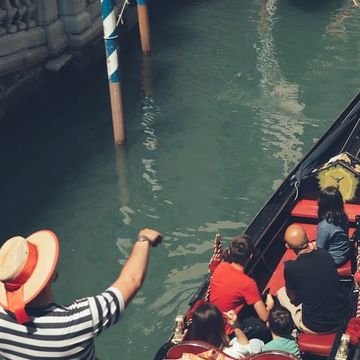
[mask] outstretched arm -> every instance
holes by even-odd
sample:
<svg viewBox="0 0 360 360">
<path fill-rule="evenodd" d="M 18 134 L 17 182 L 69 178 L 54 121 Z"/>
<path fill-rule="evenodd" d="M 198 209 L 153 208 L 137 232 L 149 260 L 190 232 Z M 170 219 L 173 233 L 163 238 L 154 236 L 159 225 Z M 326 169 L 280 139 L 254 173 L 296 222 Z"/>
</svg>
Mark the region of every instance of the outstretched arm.
<svg viewBox="0 0 360 360">
<path fill-rule="evenodd" d="M 150 246 L 155 246 L 161 242 L 161 235 L 158 231 L 147 228 L 141 230 L 138 234 L 139 238 L 145 239 L 145 241 L 137 241 L 134 245 L 131 253 L 120 273 L 118 278 L 112 286 L 120 290 L 126 305 L 130 302 L 142 285 L 146 274 L 150 250 Z"/>
</svg>

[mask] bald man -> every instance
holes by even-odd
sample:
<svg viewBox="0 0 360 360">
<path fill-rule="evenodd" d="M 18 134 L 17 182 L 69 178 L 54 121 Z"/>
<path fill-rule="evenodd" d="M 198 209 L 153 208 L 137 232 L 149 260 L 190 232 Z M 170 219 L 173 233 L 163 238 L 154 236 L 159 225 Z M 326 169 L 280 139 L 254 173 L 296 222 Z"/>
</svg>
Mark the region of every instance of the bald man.
<svg viewBox="0 0 360 360">
<path fill-rule="evenodd" d="M 281 304 L 287 308 L 291 313 L 296 326 L 301 330 L 308 333 L 328 333 L 336 330 L 344 314 L 345 309 L 344 302 L 340 297 L 339 280 L 334 261 L 327 251 L 310 247 L 307 236 L 303 228 L 297 224 L 292 224 L 286 229 L 285 236 L 286 247 L 293 250 L 297 256 L 296 260 L 285 262 L 284 272 L 285 284 L 285 288 L 280 289 L 278 293 L 278 298 Z"/>
</svg>

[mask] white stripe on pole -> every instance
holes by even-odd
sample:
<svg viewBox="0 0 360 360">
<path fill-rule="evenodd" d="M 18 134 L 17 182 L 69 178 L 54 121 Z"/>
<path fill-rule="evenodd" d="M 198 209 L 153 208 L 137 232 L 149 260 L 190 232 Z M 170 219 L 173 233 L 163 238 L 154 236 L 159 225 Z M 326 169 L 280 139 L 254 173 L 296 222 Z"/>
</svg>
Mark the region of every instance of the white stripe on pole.
<svg viewBox="0 0 360 360">
<path fill-rule="evenodd" d="M 107 67 L 109 76 L 111 76 L 114 72 L 118 70 L 118 60 L 117 53 L 115 50 L 113 53 L 108 56 L 107 63 Z"/>
<path fill-rule="evenodd" d="M 113 10 L 109 15 L 109 16 L 104 19 L 103 22 L 104 32 L 104 36 L 105 38 L 109 38 L 113 33 L 115 28 L 116 28 L 116 22 L 115 13 Z"/>
</svg>

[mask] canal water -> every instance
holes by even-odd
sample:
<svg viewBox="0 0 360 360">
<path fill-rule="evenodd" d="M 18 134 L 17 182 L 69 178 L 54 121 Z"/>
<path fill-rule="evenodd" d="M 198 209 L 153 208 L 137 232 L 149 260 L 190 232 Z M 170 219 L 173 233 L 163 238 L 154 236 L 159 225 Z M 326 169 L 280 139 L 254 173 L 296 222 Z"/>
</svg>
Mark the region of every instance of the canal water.
<svg viewBox="0 0 360 360">
<path fill-rule="evenodd" d="M 186 308 L 186 304 L 203 279 L 212 250 L 212 241 L 216 232 L 220 232 L 226 241 L 242 231 L 280 182 L 357 93 L 360 87 L 360 43 L 358 37 L 360 25 L 360 8 L 353 7 L 350 0 L 221 0 L 159 0 L 152 12 L 153 55 L 143 58 L 135 38 L 123 53 L 121 67 L 128 141 L 122 149 L 114 149 L 105 70 L 102 62 L 82 79 L 68 76 L 42 96 L 10 113 L 2 124 L 1 140 L 2 238 L 17 234 L 25 235 L 42 228 L 53 229 L 58 235 L 61 243 L 60 276 L 55 287 L 57 301 L 64 303 L 99 292 L 112 283 L 129 252 L 138 230 L 144 226 L 158 228 L 164 235 L 164 244 L 152 251 L 150 267 L 145 284 L 126 312 L 120 324 L 101 336 L 96 342 L 99 359 L 151 359 L 158 348 L 169 336 L 176 315 Z"/>
</svg>

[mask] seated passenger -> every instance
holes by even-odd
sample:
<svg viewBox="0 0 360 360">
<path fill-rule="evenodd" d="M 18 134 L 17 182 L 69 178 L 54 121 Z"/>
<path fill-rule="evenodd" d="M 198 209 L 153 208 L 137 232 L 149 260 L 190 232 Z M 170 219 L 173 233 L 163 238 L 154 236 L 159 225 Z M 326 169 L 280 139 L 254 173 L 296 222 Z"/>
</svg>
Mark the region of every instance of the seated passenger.
<svg viewBox="0 0 360 360">
<path fill-rule="evenodd" d="M 300 330 L 310 334 L 335 332 L 344 314 L 345 308 L 340 293 L 339 285 L 340 287 L 339 277 L 333 260 L 327 251 L 320 249 L 313 249 L 309 247 L 308 238 L 303 228 L 297 224 L 292 224 L 287 229 L 285 233 L 286 247 L 293 249 L 297 256 L 295 260 L 286 261 L 284 268 L 285 288 L 281 288 L 278 292 L 278 299 L 282 305 L 289 310 L 296 325 Z"/>
<path fill-rule="evenodd" d="M 273 340 L 264 345 L 263 351 L 267 351 L 276 350 L 285 351 L 293 354 L 299 357 L 301 355 L 297 344 L 295 340 L 291 334 L 295 327 L 294 323 L 292 319 L 291 314 L 285 307 L 281 306 L 277 306 L 271 310 L 268 321 L 268 325 L 271 331 L 272 336 Z"/>
<path fill-rule="evenodd" d="M 349 225 L 347 216 L 344 210 L 344 205 L 342 196 L 339 190 L 335 187 L 330 186 L 320 191 L 318 202 L 318 216 L 319 220 L 317 233 L 316 246 L 319 248 L 327 250 L 334 260 L 337 267 L 338 267 L 346 263 L 350 257 L 350 246 L 348 236 Z"/>
<path fill-rule="evenodd" d="M 261 340 L 256 339 L 248 340 L 237 323 L 237 315 L 233 310 L 223 314 L 227 318 L 227 322 L 234 330 L 236 337 L 230 341 L 225 332 L 225 321 L 219 309 L 211 303 L 204 303 L 195 310 L 192 316 L 192 324 L 191 326 L 188 340 L 197 340 L 204 341 L 216 347 L 224 352 L 225 354 L 238 359 L 261 352 L 264 344 Z"/>
<path fill-rule="evenodd" d="M 248 237 L 244 236 L 237 236 L 232 241 L 227 251 L 226 260 L 218 265 L 214 272 L 210 282 L 210 302 L 214 304 L 223 312 L 234 310 L 237 315 L 245 305 L 252 305 L 257 314 L 262 321 L 266 322 L 270 311 L 274 304 L 272 297 L 268 294 L 265 305 L 261 298 L 256 282 L 244 273 L 244 270 L 251 257 L 252 247 Z M 232 332 L 231 328 L 227 327 L 227 334 Z"/>
</svg>

